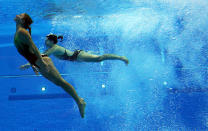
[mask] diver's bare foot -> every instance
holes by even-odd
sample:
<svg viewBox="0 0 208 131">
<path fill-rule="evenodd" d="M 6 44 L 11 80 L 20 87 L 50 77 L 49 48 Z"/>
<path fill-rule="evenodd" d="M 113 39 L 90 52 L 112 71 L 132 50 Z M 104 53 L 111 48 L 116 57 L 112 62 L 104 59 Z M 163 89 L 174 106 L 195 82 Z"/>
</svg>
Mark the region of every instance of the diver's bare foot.
<svg viewBox="0 0 208 131">
<path fill-rule="evenodd" d="M 129 61 L 124 55 L 122 58 L 122 62 L 123 60 L 127 66 L 129 63 Z"/>
<path fill-rule="evenodd" d="M 85 112 L 85 108 L 86 104 L 84 100 L 84 99 L 81 98 L 80 100 L 80 104 L 78 104 L 80 114 L 82 118 L 84 118 Z"/>
</svg>

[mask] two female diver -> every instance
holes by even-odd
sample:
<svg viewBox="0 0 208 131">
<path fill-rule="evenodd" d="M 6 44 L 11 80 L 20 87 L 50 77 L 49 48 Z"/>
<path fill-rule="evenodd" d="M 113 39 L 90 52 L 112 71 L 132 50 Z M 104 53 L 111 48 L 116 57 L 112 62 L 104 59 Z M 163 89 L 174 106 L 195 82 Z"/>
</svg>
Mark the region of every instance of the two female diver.
<svg viewBox="0 0 208 131">
<path fill-rule="evenodd" d="M 47 35 L 45 40 L 45 44 L 47 48 L 47 50 L 42 54 L 49 55 L 47 56 L 53 55 L 57 58 L 61 60 L 75 61 L 92 62 L 100 62 L 106 60 L 120 60 L 124 62 L 125 62 L 126 66 L 129 62 L 128 59 L 124 56 L 120 56 L 112 54 L 97 55 L 91 54 L 88 53 L 82 50 L 75 50 L 74 52 L 67 49 L 61 46 L 57 45 L 58 41 L 58 39 L 63 39 L 62 35 L 57 37 L 55 34 L 50 34 L 48 35 Z M 25 69 L 30 67 L 30 63 L 23 65 L 19 68 L 24 69 Z"/>
</svg>

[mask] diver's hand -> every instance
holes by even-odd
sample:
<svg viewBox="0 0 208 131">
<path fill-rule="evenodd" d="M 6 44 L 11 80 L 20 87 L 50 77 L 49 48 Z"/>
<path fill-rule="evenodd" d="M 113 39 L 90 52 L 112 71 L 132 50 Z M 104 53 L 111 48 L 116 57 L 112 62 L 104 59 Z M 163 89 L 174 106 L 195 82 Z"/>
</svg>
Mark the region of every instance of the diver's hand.
<svg viewBox="0 0 208 131">
<path fill-rule="evenodd" d="M 36 66 L 32 65 L 32 68 L 36 75 L 39 75 L 39 72 Z"/>
<path fill-rule="evenodd" d="M 30 66 L 30 64 L 24 64 L 26 65 L 22 65 L 18 68 L 21 70 L 25 70 L 29 68 Z"/>
</svg>

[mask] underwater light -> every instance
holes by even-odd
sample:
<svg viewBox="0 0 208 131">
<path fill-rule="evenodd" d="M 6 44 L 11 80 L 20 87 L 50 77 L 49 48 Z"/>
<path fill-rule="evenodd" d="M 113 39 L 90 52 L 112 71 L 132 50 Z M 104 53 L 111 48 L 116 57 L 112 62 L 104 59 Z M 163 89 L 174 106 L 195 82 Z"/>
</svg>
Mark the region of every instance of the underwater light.
<svg viewBox="0 0 208 131">
<path fill-rule="evenodd" d="M 105 88 L 105 86 L 106 85 L 102 84 L 102 88 Z"/>
<path fill-rule="evenodd" d="M 165 85 L 169 84 L 165 81 L 162 83 Z"/>
<path fill-rule="evenodd" d="M 42 87 L 41 90 L 44 91 L 47 89 L 44 87 Z"/>
</svg>

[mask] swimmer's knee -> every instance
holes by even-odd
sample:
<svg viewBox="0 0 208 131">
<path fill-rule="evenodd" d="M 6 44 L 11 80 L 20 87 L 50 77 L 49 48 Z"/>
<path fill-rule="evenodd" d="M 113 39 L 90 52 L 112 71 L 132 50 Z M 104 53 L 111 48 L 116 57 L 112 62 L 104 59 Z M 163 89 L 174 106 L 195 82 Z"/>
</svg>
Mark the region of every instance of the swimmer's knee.
<svg viewBox="0 0 208 131">
<path fill-rule="evenodd" d="M 64 82 L 65 84 L 65 79 L 64 81 L 62 78 L 58 79 L 52 82 L 58 86 L 63 86 Z"/>
<path fill-rule="evenodd" d="M 53 83 L 56 84 L 58 86 L 62 86 L 63 84 L 63 82 L 61 81 L 57 81 Z"/>
<path fill-rule="evenodd" d="M 81 61 L 92 62 L 101 62 L 103 60 L 103 56 L 93 56 L 95 57 L 82 58 L 77 59 Z"/>
<path fill-rule="evenodd" d="M 97 62 L 101 62 L 104 58 L 103 54 L 102 56 L 98 56 L 97 61 Z"/>
</svg>

